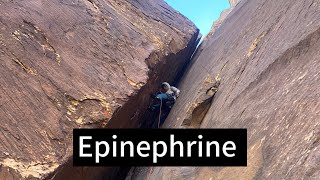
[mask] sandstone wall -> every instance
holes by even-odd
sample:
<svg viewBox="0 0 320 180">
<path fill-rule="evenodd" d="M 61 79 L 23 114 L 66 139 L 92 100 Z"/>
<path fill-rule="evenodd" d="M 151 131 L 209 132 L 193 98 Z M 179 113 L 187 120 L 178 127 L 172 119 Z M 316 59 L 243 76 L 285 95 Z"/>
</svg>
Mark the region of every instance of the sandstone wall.
<svg viewBox="0 0 320 180">
<path fill-rule="evenodd" d="M 202 95 L 201 90 L 206 84 L 207 78 L 220 80 L 220 86 L 210 105 L 207 113 L 201 121 L 196 118 L 199 128 L 248 128 L 248 167 L 227 167 L 223 168 L 197 167 L 159 167 L 144 169 L 138 169 L 131 179 L 140 179 L 148 176 L 152 179 L 289 179 L 320 179 L 320 92 L 319 88 L 320 80 L 320 65 L 319 61 L 320 53 L 320 2 L 315 0 L 307 0 L 303 1 L 295 0 L 289 1 L 267 0 L 244 0 L 239 2 L 214 34 L 206 40 L 206 45 L 196 55 L 191 67 L 180 84 L 181 95 L 163 127 L 178 128 L 186 128 L 185 121 L 190 121 L 188 112 Z M 196 128 L 190 122 L 188 128 Z"/>
<path fill-rule="evenodd" d="M 49 1 L 32 0 L 30 1 L 0 1 L 0 14 L 0 118 L 0 179 L 16 179 L 53 177 L 58 179 L 63 177 L 88 179 L 99 178 L 106 174 L 104 168 L 94 170 L 89 168 L 72 168 L 70 159 L 72 155 L 72 128 L 114 127 L 140 127 L 144 125 L 144 114 L 149 102 L 149 94 L 154 91 L 162 80 L 175 81 L 188 61 L 196 45 L 198 31 L 194 24 L 160 0 L 83 0 Z"/>
</svg>

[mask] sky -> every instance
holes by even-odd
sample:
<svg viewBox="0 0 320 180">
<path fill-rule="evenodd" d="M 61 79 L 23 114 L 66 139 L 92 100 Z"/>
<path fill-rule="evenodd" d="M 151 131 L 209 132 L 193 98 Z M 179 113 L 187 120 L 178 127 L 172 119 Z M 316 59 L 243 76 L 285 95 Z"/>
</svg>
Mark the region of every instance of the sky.
<svg viewBox="0 0 320 180">
<path fill-rule="evenodd" d="M 215 21 L 220 17 L 220 13 L 224 10 L 230 7 L 229 2 L 228 0 L 165 0 L 167 3 L 182 14 L 195 23 L 196 26 L 200 29 L 200 33 L 204 36 L 209 32 L 212 26 L 214 21 Z"/>
</svg>

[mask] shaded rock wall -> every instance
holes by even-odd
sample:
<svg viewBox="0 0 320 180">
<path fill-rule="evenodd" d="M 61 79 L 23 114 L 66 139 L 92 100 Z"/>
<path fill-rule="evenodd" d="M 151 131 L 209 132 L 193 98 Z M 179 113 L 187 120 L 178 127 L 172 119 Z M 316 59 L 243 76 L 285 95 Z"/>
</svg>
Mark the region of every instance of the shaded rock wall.
<svg viewBox="0 0 320 180">
<path fill-rule="evenodd" d="M 221 78 L 220 86 L 206 115 L 202 121 L 200 128 L 248 128 L 248 167 L 227 167 L 223 168 L 197 167 L 164 167 L 144 168 L 138 170 L 130 179 L 140 179 L 148 176 L 152 179 L 288 179 L 320 179 L 320 92 L 319 88 L 320 80 L 320 65 L 319 61 L 320 53 L 320 2 L 315 0 L 307 0 L 303 1 L 295 0 L 289 1 L 267 0 L 244 0 L 239 2 L 214 34 L 206 40 L 206 45 L 196 55 L 193 64 L 180 84 L 181 95 L 164 125 L 164 127 L 178 128 L 183 126 L 183 121 L 188 115 L 188 110 L 197 99 L 203 83 L 208 76 Z"/>
<path fill-rule="evenodd" d="M 144 123 L 144 113 L 149 101 L 149 94 L 156 89 L 162 80 L 173 82 L 181 72 L 188 61 L 196 45 L 198 30 L 190 21 L 162 1 L 154 0 L 111 0 L 105 1 L 93 0 L 44 1 L 34 0 L 30 1 L 0 1 L 1 14 L 0 19 L 0 118 L 0 179 L 41 178 L 48 176 L 85 179 L 100 178 L 105 173 L 106 169 L 72 168 L 70 158 L 72 154 L 72 128 L 115 127 L 141 127 Z M 63 167 L 70 167 L 69 172 L 64 171 Z"/>
</svg>

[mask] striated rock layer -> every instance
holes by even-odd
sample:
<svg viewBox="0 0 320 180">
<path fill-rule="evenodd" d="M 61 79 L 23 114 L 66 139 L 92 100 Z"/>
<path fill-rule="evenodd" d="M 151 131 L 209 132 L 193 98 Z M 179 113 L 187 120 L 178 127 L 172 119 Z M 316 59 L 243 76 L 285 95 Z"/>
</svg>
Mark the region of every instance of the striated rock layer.
<svg viewBox="0 0 320 180">
<path fill-rule="evenodd" d="M 140 179 L 144 177 L 150 177 L 150 179 L 270 179 L 320 179 L 320 65 L 319 61 L 320 53 L 320 2 L 315 0 L 293 0 L 289 1 L 267 0 L 242 0 L 234 8 L 213 35 L 207 39 L 203 48 L 195 57 L 193 64 L 180 84 L 181 95 L 164 125 L 164 127 L 180 128 L 190 121 L 188 109 L 196 102 L 208 76 L 220 79 L 220 85 L 205 116 L 200 122 L 199 128 L 248 128 L 248 167 L 158 167 L 137 170 L 127 179 Z"/>
<path fill-rule="evenodd" d="M 114 175 L 106 172 L 106 168 L 72 168 L 70 159 L 72 155 L 72 128 L 112 127 L 140 127 L 145 125 L 144 113 L 148 105 L 150 93 L 154 91 L 163 79 L 173 83 L 181 73 L 195 49 L 198 38 L 198 29 L 190 21 L 163 2 L 158 0 L 83 0 L 49 1 L 33 0 L 29 1 L 0 1 L 0 75 L 0 179 L 51 178 L 95 179 Z"/>
</svg>

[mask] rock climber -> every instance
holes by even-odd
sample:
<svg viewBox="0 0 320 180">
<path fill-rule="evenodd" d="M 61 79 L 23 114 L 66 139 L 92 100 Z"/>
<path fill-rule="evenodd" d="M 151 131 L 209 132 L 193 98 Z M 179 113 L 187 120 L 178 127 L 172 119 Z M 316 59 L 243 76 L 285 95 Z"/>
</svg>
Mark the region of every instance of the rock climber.
<svg viewBox="0 0 320 180">
<path fill-rule="evenodd" d="M 170 84 L 166 82 L 164 82 L 161 84 L 161 88 L 159 92 L 155 94 L 152 94 L 152 98 L 156 100 L 156 103 L 152 105 L 148 108 L 149 110 L 154 111 L 160 109 L 160 106 L 162 106 L 161 110 L 162 109 L 170 111 L 177 98 L 178 98 L 180 94 L 180 90 L 177 88 L 173 86 L 170 86 Z M 164 113 L 166 113 L 165 110 Z"/>
<path fill-rule="evenodd" d="M 180 90 L 179 89 L 173 86 L 170 86 L 170 84 L 166 82 L 163 82 L 161 86 L 162 93 L 163 92 L 164 92 L 169 95 L 173 97 L 175 101 L 179 96 L 180 92 Z"/>
</svg>

